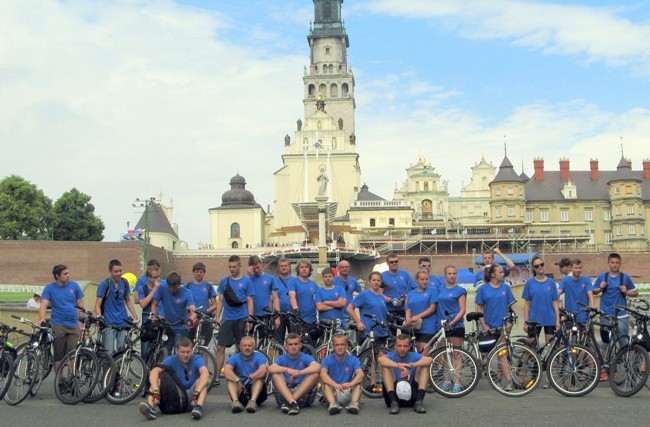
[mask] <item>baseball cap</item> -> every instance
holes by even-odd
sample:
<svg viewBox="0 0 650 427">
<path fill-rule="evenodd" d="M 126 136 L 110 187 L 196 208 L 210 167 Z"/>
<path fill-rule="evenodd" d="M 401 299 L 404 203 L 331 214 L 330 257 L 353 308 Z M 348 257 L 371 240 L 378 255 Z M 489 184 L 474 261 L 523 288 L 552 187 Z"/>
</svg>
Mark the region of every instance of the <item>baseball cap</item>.
<svg viewBox="0 0 650 427">
<path fill-rule="evenodd" d="M 559 266 L 560 268 L 570 266 L 571 264 L 571 260 L 568 258 L 562 258 L 561 260 L 555 263 L 555 265 Z"/>
</svg>

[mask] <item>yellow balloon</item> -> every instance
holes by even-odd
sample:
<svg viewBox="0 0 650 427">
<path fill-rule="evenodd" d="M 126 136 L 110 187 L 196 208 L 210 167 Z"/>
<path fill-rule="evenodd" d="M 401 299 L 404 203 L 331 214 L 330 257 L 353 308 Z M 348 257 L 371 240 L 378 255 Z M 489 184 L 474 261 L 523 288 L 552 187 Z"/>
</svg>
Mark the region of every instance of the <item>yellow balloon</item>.
<svg viewBox="0 0 650 427">
<path fill-rule="evenodd" d="M 122 278 L 126 279 L 128 283 L 129 283 L 131 287 L 135 286 L 136 282 L 137 282 L 137 278 L 134 274 L 130 272 L 127 272 L 122 274 Z"/>
</svg>

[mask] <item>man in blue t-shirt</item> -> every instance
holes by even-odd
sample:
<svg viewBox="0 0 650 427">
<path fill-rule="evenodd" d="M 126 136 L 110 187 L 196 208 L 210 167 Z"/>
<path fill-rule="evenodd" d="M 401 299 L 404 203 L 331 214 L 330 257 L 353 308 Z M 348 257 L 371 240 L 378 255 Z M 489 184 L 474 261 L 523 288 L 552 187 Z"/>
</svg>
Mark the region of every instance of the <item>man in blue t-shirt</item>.
<svg viewBox="0 0 650 427">
<path fill-rule="evenodd" d="M 412 407 L 415 412 L 422 414 L 426 413 L 423 401 L 429 379 L 429 367 L 432 362 L 432 358 L 410 351 L 410 337 L 406 334 L 399 334 L 396 339 L 394 350 L 378 358 L 378 362 L 382 369 L 384 401 L 390 409 L 389 414 L 398 414 L 401 407 Z"/>
<path fill-rule="evenodd" d="M 249 267 L 252 271 L 249 277 L 253 285 L 255 292 L 253 299 L 254 307 L 254 315 L 260 317 L 268 315 L 268 310 L 273 309 L 272 298 L 272 293 L 274 277 L 268 273 L 264 273 L 261 260 L 257 254 L 249 257 L 248 263 Z"/>
<path fill-rule="evenodd" d="M 166 343 L 168 350 L 171 353 L 177 341 L 181 338 L 189 336 L 188 322 L 197 316 L 194 314 L 195 306 L 192 294 L 190 291 L 181 285 L 181 277 L 177 272 L 172 272 L 166 277 L 167 285 L 160 285 L 154 296 L 154 300 L 151 307 L 152 314 L 157 315 L 159 305 L 163 306 L 166 321 L 170 323 L 173 336 L 168 339 Z"/>
<path fill-rule="evenodd" d="M 346 260 L 341 260 L 338 265 L 338 275 L 334 279 L 334 284 L 341 287 L 345 290 L 346 294 L 346 306 L 351 302 L 355 293 L 359 293 L 363 290 L 357 279 L 350 275 L 350 263 Z"/>
<path fill-rule="evenodd" d="M 299 334 L 292 333 L 286 336 L 285 347 L 287 353 L 279 357 L 268 369 L 269 373 L 273 375 L 272 379 L 275 390 L 276 400 L 282 411 L 290 415 L 296 415 L 300 413 L 300 407 L 310 406 L 314 400 L 321 366 L 310 356 L 302 352 L 302 343 Z"/>
<path fill-rule="evenodd" d="M 206 270 L 205 263 L 198 262 L 193 265 L 192 270 L 194 279 L 184 286 L 191 291 L 195 303 L 196 311 L 211 315 L 215 312 L 217 307 L 216 302 L 217 295 L 216 290 L 213 284 L 204 280 Z M 203 339 L 203 345 L 206 346 L 211 342 L 213 331 L 212 321 L 206 320 L 201 323 L 201 335 Z M 197 318 L 189 332 L 190 339 L 195 340 L 197 327 L 200 320 Z"/>
<path fill-rule="evenodd" d="M 147 267 L 145 275 L 147 281 L 141 286 L 136 288 L 135 300 L 142 307 L 142 324 L 144 325 L 150 322 L 151 310 L 155 294 L 158 289 L 161 285 L 161 271 L 159 266 L 155 265 L 151 265 Z M 141 341 L 141 351 L 142 357 L 146 360 L 149 354 L 150 346 L 150 341 Z M 164 316 L 163 306 L 159 304 L 158 311 L 159 316 Z"/>
<path fill-rule="evenodd" d="M 347 337 L 341 333 L 332 337 L 333 353 L 324 358 L 321 365 L 320 376 L 321 382 L 323 386 L 323 394 L 329 405 L 328 411 L 331 416 L 341 412 L 343 405 L 349 413 L 355 414 L 359 414 L 359 402 L 361 395 L 361 386 L 364 376 L 359 359 L 347 352 Z"/>
<path fill-rule="evenodd" d="M 232 401 L 231 406 L 232 413 L 241 413 L 245 408 L 248 413 L 255 413 L 260 405 L 267 400 L 267 390 L 265 385 L 265 381 L 268 370 L 266 363 L 266 358 L 259 352 L 255 351 L 255 344 L 253 336 L 245 336 L 240 340 L 239 347 L 239 352 L 232 355 L 227 362 L 224 369 L 224 375 L 228 382 L 228 392 Z"/>
<path fill-rule="evenodd" d="M 404 304 L 407 294 L 412 290 L 417 288 L 417 285 L 413 279 L 407 271 L 399 269 L 399 260 L 398 256 L 394 254 L 387 255 L 387 262 L 389 270 L 382 272 L 382 284 L 385 286 L 383 294 L 387 307 L 388 311 L 393 314 L 403 317 L 405 316 Z"/>
<path fill-rule="evenodd" d="M 114 259 L 109 262 L 109 269 L 110 277 L 100 282 L 96 295 L 95 312 L 98 316 L 103 316 L 107 326 L 101 330 L 102 342 L 102 346 L 109 354 L 113 354 L 117 351 L 122 349 L 124 345 L 126 334 L 127 318 L 128 320 L 127 307 L 135 322 L 138 318 L 133 302 L 130 297 L 130 286 L 126 280 L 122 278 L 122 265 L 119 260 Z"/>
<path fill-rule="evenodd" d="M 225 358 L 225 349 L 239 343 L 240 339 L 244 336 L 244 331 L 248 317 L 253 315 L 255 290 L 250 279 L 241 273 L 241 261 L 239 256 L 233 254 L 229 259 L 228 264 L 230 275 L 222 279 L 217 289 L 218 295 L 216 317 L 220 322 L 216 355 L 216 372 L 220 374 Z M 217 378 L 215 385 L 221 383 Z"/>
<path fill-rule="evenodd" d="M 277 276 L 273 282 L 272 289 L 273 307 L 276 312 L 287 313 L 291 311 L 291 304 L 289 296 L 289 290 L 292 286 L 293 277 L 291 275 L 291 266 L 289 262 L 286 258 L 282 258 L 278 261 Z M 287 332 L 290 328 L 290 322 L 288 318 L 277 316 L 275 320 L 275 339 L 279 342 L 283 342 Z"/>
<path fill-rule="evenodd" d="M 484 269 L 491 265 L 495 262 L 494 254 L 499 255 L 503 260 L 506 265 L 504 269 L 505 276 L 508 276 L 509 273 L 515 269 L 515 265 L 513 261 L 509 259 L 506 255 L 502 253 L 498 247 L 494 247 L 493 251 L 483 253 L 482 258 L 482 266 L 479 267 L 475 275 L 474 287 L 478 287 L 484 283 Z"/>
<path fill-rule="evenodd" d="M 76 348 L 80 333 L 78 318 L 81 312 L 74 306 L 84 307 L 83 293 L 77 283 L 70 280 L 70 269 L 66 266 L 61 264 L 53 267 L 52 273 L 55 281 L 45 286 L 43 290 L 41 304 L 39 310 L 39 324 L 43 324 L 46 320 L 47 305 L 51 305 L 51 324 L 55 339 L 53 343 L 54 354 L 53 359 L 55 369 L 59 364 L 64 355 Z"/>
<path fill-rule="evenodd" d="M 629 274 L 626 274 L 620 271 L 622 260 L 621 256 L 617 253 L 610 253 L 608 257 L 608 263 L 609 271 L 601 274 L 594 280 L 593 287 L 593 291 L 594 295 L 602 293 L 600 300 L 600 310 L 605 313 L 610 315 L 614 315 L 618 317 L 617 325 L 619 336 L 621 339 L 621 345 L 627 344 L 627 337 L 629 329 L 629 317 L 626 311 L 615 309 L 616 305 L 626 306 L 626 297 L 638 297 L 638 292 Z M 601 338 L 604 343 L 609 343 L 610 339 L 606 328 L 601 328 Z M 601 319 L 601 323 L 613 327 L 613 324 L 609 324 L 607 319 Z"/>
<path fill-rule="evenodd" d="M 343 309 L 346 305 L 346 296 L 344 289 L 334 284 L 334 275 L 331 268 L 324 268 L 321 273 L 323 281 L 323 287 L 318 287 L 315 295 L 316 307 L 318 311 L 319 320 L 334 320 L 339 319 L 343 325 L 344 318 Z"/>
<path fill-rule="evenodd" d="M 179 380 L 187 396 L 188 406 L 182 409 L 187 412 L 192 407 L 191 415 L 193 419 L 200 419 L 203 414 L 202 410 L 207 394 L 207 387 L 210 375 L 203 359 L 200 355 L 193 354 L 193 347 L 192 342 L 188 337 L 180 338 L 175 347 L 175 354 L 168 357 L 162 362 L 162 366 L 158 365 L 153 368 L 149 375 L 150 388 L 146 402 L 141 402 L 138 409 L 144 417 L 151 420 L 156 419 L 158 411 L 155 407 L 159 405 L 165 407 L 171 401 L 179 401 L 179 396 L 161 395 L 161 375 L 165 369 Z"/>
<path fill-rule="evenodd" d="M 318 286 L 310 277 L 313 271 L 313 266 L 308 260 L 300 260 L 297 265 L 297 275 L 290 285 L 289 292 L 290 301 L 293 312 L 301 317 L 306 322 L 311 323 L 315 323 L 317 319 L 317 313 L 315 296 Z"/>
<path fill-rule="evenodd" d="M 576 258 L 571 261 L 571 274 L 563 278 L 560 282 L 558 290 L 559 295 L 565 294 L 564 304 L 566 310 L 573 312 L 580 312 L 577 318 L 577 322 L 583 325 L 587 322 L 587 314 L 578 303 L 578 302 L 596 309 L 596 307 L 593 295 L 593 286 L 589 278 L 582 275 L 583 266 L 581 260 Z"/>
<path fill-rule="evenodd" d="M 442 278 L 435 275 L 431 272 L 432 267 L 432 263 L 431 258 L 427 257 L 420 257 L 418 261 L 418 268 L 427 272 L 429 276 L 429 286 L 434 286 L 439 287 L 444 285 L 444 282 Z"/>
</svg>

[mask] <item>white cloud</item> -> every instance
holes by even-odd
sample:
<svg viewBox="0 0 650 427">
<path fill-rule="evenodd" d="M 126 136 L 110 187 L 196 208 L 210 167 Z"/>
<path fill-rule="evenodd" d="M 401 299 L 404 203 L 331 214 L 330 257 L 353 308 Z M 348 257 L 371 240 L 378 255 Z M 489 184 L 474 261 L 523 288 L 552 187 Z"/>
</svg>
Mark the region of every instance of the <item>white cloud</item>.
<svg viewBox="0 0 650 427">
<path fill-rule="evenodd" d="M 572 4 L 545 3 L 534 1 L 500 0 L 469 0 L 458 2 L 419 0 L 381 0 L 367 4 L 369 8 L 377 13 L 420 19 L 435 19 L 465 37 L 479 39 L 508 39 L 515 45 L 538 49 L 548 54 L 569 55 L 579 55 L 589 61 L 600 61 L 613 67 L 630 67 L 634 72 L 646 75 L 650 75 L 650 45 L 646 42 L 650 37 L 650 25 L 645 22 L 634 22 L 621 16 L 628 9 L 622 8 L 591 7 Z"/>
</svg>

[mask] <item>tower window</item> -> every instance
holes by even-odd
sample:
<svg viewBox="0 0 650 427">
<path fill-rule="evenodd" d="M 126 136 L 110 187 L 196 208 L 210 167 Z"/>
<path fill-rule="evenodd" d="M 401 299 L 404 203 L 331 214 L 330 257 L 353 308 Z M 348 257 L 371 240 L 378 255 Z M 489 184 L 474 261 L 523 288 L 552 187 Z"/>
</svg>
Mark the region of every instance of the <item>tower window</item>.
<svg viewBox="0 0 650 427">
<path fill-rule="evenodd" d="M 348 97 L 349 87 L 347 83 L 343 83 L 341 88 L 342 90 L 342 96 L 344 97 Z"/>
<path fill-rule="evenodd" d="M 331 48 L 327 47 L 325 49 L 325 54 L 328 55 L 330 54 L 330 49 Z"/>
<path fill-rule="evenodd" d="M 338 86 L 335 84 L 331 84 L 330 89 L 330 96 L 333 97 L 338 97 Z"/>
<path fill-rule="evenodd" d="M 239 224 L 235 222 L 236 223 L 232 223 L 230 229 L 230 237 L 233 238 L 239 238 L 240 236 L 240 226 Z"/>
</svg>

